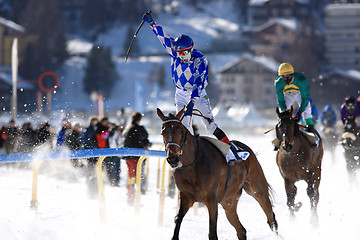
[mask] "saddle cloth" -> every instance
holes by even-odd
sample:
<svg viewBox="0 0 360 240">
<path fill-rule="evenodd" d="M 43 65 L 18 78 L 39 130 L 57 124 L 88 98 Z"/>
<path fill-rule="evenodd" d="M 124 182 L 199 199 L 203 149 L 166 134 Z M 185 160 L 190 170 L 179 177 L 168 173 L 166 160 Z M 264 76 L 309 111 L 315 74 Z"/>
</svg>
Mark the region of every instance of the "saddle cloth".
<svg viewBox="0 0 360 240">
<path fill-rule="evenodd" d="M 320 140 L 318 136 L 316 134 L 307 132 L 301 129 L 300 128 L 300 133 L 302 133 L 307 139 L 311 144 L 312 146 L 312 144 L 316 144 L 317 147 L 319 144 L 319 140 Z"/>
<path fill-rule="evenodd" d="M 211 143 L 220 150 L 220 151 L 228 162 L 229 160 L 229 155 L 230 145 L 223 142 L 214 138 L 207 136 L 201 136 L 199 137 Z M 249 156 L 250 154 L 242 149 L 240 147 L 236 146 L 238 153 L 237 153 L 242 160 L 246 160 Z"/>
</svg>

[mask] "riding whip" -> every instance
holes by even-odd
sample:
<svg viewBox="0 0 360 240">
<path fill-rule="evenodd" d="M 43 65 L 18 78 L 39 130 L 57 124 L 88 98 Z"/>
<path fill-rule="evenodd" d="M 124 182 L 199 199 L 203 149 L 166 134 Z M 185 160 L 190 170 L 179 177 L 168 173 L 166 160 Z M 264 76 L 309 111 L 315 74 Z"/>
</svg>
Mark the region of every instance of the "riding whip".
<svg viewBox="0 0 360 240">
<path fill-rule="evenodd" d="M 145 22 L 143 19 L 135 33 L 134 34 L 134 35 L 127 51 L 127 52 L 125 59 L 125 63 L 127 60 L 132 47 L 134 41 L 137 36 L 138 33 L 141 28 Z M 151 13 L 151 11 L 148 11 L 146 14 L 150 15 Z"/>
</svg>

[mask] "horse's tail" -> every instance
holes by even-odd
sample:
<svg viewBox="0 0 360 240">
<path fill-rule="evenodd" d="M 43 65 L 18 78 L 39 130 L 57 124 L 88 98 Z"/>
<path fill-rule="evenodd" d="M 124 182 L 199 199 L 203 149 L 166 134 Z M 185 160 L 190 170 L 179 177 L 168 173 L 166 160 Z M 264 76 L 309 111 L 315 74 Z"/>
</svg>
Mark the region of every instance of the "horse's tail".
<svg viewBox="0 0 360 240">
<path fill-rule="evenodd" d="M 273 204 L 275 200 L 275 196 L 277 195 L 275 191 L 269 183 L 268 184 L 268 188 L 270 203 L 271 201 L 272 206 L 274 206 Z"/>
</svg>

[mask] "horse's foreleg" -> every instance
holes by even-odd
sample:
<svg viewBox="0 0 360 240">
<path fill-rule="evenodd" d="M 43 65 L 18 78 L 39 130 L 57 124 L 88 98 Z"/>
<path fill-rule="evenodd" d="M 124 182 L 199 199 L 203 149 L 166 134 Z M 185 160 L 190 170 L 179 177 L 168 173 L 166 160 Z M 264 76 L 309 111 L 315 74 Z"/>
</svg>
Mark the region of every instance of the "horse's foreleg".
<svg viewBox="0 0 360 240">
<path fill-rule="evenodd" d="M 207 199 L 206 203 L 205 203 L 208 209 L 209 215 L 209 240 L 218 240 L 217 233 L 217 225 L 218 211 L 217 200 L 216 196 L 212 196 Z"/>
<path fill-rule="evenodd" d="M 179 238 L 179 233 L 181 224 L 184 217 L 188 211 L 191 206 L 193 205 L 194 201 L 193 199 L 187 196 L 186 196 L 180 192 L 180 207 L 178 213 L 175 218 L 175 226 L 174 233 L 172 239 L 173 240 L 178 240 Z"/>
<path fill-rule="evenodd" d="M 240 190 L 238 196 L 237 196 L 232 199 L 227 200 L 221 203 L 224 209 L 228 220 L 232 226 L 236 229 L 237 235 L 239 240 L 246 240 L 246 230 L 242 225 L 238 217 L 237 210 L 237 206 L 239 198 L 241 195 L 242 190 Z"/>
<path fill-rule="evenodd" d="M 310 171 L 308 177 L 308 181 L 307 194 L 310 200 L 312 213 L 315 217 L 317 214 L 317 207 L 319 200 L 319 190 L 320 178 L 321 170 L 319 169 L 314 172 Z"/>
<path fill-rule="evenodd" d="M 288 205 L 291 216 L 294 216 L 294 212 L 297 212 L 301 206 L 301 204 L 300 202 L 295 205 L 295 197 L 297 193 L 297 187 L 295 186 L 295 182 L 288 179 L 285 179 L 285 187 L 287 198 L 287 205 Z"/>
</svg>

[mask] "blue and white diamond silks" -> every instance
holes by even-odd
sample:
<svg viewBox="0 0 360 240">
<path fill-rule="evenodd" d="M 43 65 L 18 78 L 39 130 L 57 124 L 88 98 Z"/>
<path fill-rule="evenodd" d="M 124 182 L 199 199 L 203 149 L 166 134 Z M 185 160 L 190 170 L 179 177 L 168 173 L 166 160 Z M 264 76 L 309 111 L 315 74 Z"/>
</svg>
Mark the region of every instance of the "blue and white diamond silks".
<svg viewBox="0 0 360 240">
<path fill-rule="evenodd" d="M 192 56 L 191 60 L 187 63 L 182 62 L 175 52 L 172 47 L 173 38 L 169 37 L 162 27 L 153 22 L 150 25 L 167 52 L 171 57 L 171 64 L 172 78 L 174 83 L 177 88 L 183 91 L 191 92 L 191 99 L 196 99 L 200 96 L 200 92 L 207 86 L 208 82 L 208 62 L 204 55 L 200 52 L 193 48 Z"/>
</svg>

